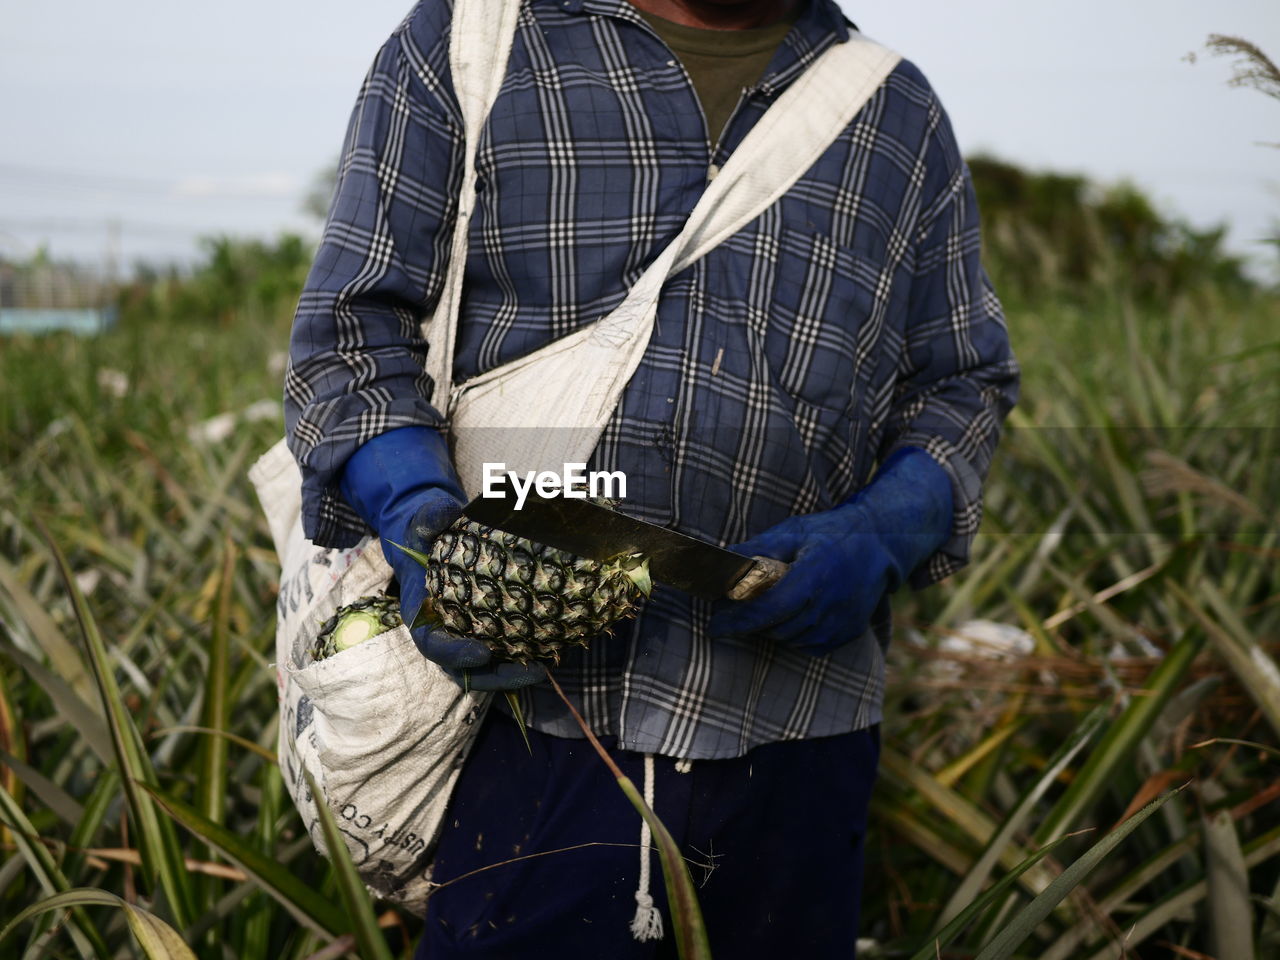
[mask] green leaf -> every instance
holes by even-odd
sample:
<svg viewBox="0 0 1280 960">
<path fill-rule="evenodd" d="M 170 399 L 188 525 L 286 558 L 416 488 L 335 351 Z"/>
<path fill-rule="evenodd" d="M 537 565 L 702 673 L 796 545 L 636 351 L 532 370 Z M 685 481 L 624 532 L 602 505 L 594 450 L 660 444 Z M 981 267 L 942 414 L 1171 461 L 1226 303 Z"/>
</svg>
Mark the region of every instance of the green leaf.
<svg viewBox="0 0 1280 960">
<path fill-rule="evenodd" d="M 47 847 L 39 840 L 37 832 L 11 794 L 0 785 L 0 818 L 11 830 L 14 844 L 45 893 L 55 895 L 69 891 L 70 885 L 59 869 Z M 94 954 L 103 960 L 108 960 L 110 953 L 98 932 L 83 910 L 77 907 L 72 912 L 71 936 L 82 954 Z M 1 941 L 16 922 L 15 920 L 0 936 Z"/>
<path fill-rule="evenodd" d="M 322 799 L 316 805 L 331 863 L 334 868 L 339 892 L 348 914 L 354 922 L 353 932 L 362 960 L 392 960 L 391 954 L 373 911 L 371 900 L 364 884 L 360 878 L 328 804 Z M 303 769 L 313 796 L 321 799 L 323 795 L 309 772 Z"/>
<path fill-rule="evenodd" d="M 1248 872 L 1235 824 L 1228 808 L 1202 814 L 1205 869 L 1208 892 L 1210 943 L 1214 956 L 1236 960 L 1254 960 L 1253 930 L 1253 913 Z M 1214 780 L 1204 780 L 1199 785 L 1202 800 L 1211 803 L 1220 802 L 1227 794 Z"/>
<path fill-rule="evenodd" d="M 873 797 L 870 808 L 872 819 L 890 826 L 892 831 L 921 853 L 928 857 L 933 864 L 961 877 L 971 870 L 974 860 L 968 853 L 958 848 L 938 830 L 938 821 L 927 812 L 919 815 L 908 809 L 909 794 L 902 792 L 891 795 L 877 783 L 876 793 Z"/>
<path fill-rule="evenodd" d="M 277 846 L 277 824 L 281 808 L 284 803 L 284 783 L 278 767 L 273 764 L 262 768 L 260 776 L 261 796 L 257 811 L 257 823 L 254 837 L 259 851 L 268 858 L 275 859 Z M 247 957 L 264 956 L 268 954 L 272 915 L 272 906 L 269 900 L 261 896 L 255 897 L 245 924 L 242 946 L 242 954 Z"/>
<path fill-rule="evenodd" d="M 933 818 L 955 826 L 976 845 L 989 846 L 998 829 L 997 824 L 985 813 L 958 792 L 943 785 L 925 769 L 913 763 L 905 756 L 885 745 L 881 753 L 881 762 L 885 785 L 899 786 L 904 794 L 909 795 L 913 792 L 922 797 L 934 812 Z M 995 849 L 995 859 L 1011 870 L 1026 857 L 1026 853 L 1006 841 Z M 1049 881 L 1049 876 L 1042 870 L 1036 870 L 1024 878 L 1022 885 L 1034 894 L 1042 891 Z M 974 868 L 966 855 L 966 873 Z M 931 855 L 934 851 L 927 845 L 923 848 Z"/>
<path fill-rule="evenodd" d="M 1181 838 L 1158 852 L 1130 872 L 1100 897 L 1095 897 L 1096 909 L 1079 918 L 1041 954 L 1039 960 L 1071 960 L 1079 956 L 1079 947 L 1099 931 L 1095 917 L 1105 917 L 1130 901 L 1140 890 L 1157 877 L 1163 876 L 1182 858 L 1199 843 L 1200 830 L 1196 827 L 1190 836 Z"/>
<path fill-rule="evenodd" d="M 1036 805 L 1074 758 L 1096 735 L 1107 715 L 1107 706 L 1101 705 L 1090 712 L 1049 761 L 1038 779 L 1006 817 L 960 885 L 954 891 L 940 915 L 936 926 L 941 927 L 959 914 L 964 906 L 974 899 L 985 884 L 1003 850 L 1034 810 Z"/>
<path fill-rule="evenodd" d="M 644 800 L 632 781 L 624 775 L 617 775 L 617 784 L 649 826 L 659 853 L 675 932 L 677 946 L 681 960 L 711 960 L 710 947 L 692 879 L 678 846 L 661 821 Z"/>
<path fill-rule="evenodd" d="M 913 955 L 909 960 L 934 960 L 979 913 L 995 902 L 1016 883 L 1019 877 L 1069 838 L 1064 836 L 1048 844 L 1030 855 L 979 896 L 973 899 L 929 939 L 928 943 Z"/>
<path fill-rule="evenodd" d="M 274 752 L 246 738 L 223 729 L 212 729 L 207 727 L 195 725 L 178 725 L 170 727 L 158 728 L 150 733 L 152 739 L 179 733 L 194 733 L 212 737 L 217 737 L 234 744 L 258 756 L 268 764 L 274 766 L 278 766 L 278 760 Z"/>
<path fill-rule="evenodd" d="M 83 806 L 83 814 L 72 832 L 68 842 L 69 848 L 63 870 L 70 876 L 78 877 L 85 856 L 77 851 L 93 846 L 110 807 L 118 793 L 120 785 L 119 777 L 114 768 L 107 767 L 101 770 Z"/>
<path fill-rule="evenodd" d="M 1231 668 L 1241 683 L 1245 687 L 1276 733 L 1280 735 L 1280 668 L 1256 640 L 1222 593 L 1206 578 L 1199 582 L 1198 589 L 1212 607 L 1215 618 L 1176 583 L 1169 583 L 1169 588 L 1186 609 L 1194 615 L 1209 636 L 1216 650 Z"/>
<path fill-rule="evenodd" d="M 956 826 L 967 836 L 980 843 L 987 842 L 996 830 L 996 825 L 988 815 L 956 791 L 943 785 L 925 769 L 906 756 L 886 745 L 881 751 L 881 767 L 885 777 L 894 779 L 903 787 L 916 792 L 945 819 Z M 1014 860 L 1009 866 L 1015 865 L 1019 860 Z"/>
<path fill-rule="evenodd" d="M 681 960 L 711 960 L 710 947 L 692 879 L 677 844 L 629 778 L 624 775 L 593 733 L 549 671 L 548 680 L 568 709 L 597 753 L 616 778 L 619 786 L 649 827 L 659 852 L 675 933 L 676 943 Z"/>
<path fill-rule="evenodd" d="M 204 727 L 218 734 L 223 733 L 228 725 L 230 706 L 228 700 L 229 672 L 230 622 L 235 569 L 237 553 L 228 537 L 223 544 L 221 562 L 218 567 L 202 702 L 202 722 Z M 195 788 L 196 801 L 201 813 L 213 823 L 225 824 L 228 792 L 228 738 L 214 735 L 202 738 L 199 744 Z M 226 885 L 217 877 L 201 876 L 197 883 L 200 901 L 204 909 L 215 908 Z M 218 947 L 218 931 L 211 927 L 199 943 L 203 953 Z M 211 856 L 211 852 L 197 855 Z"/>
<path fill-rule="evenodd" d="M 103 639 L 64 555 L 47 529 L 42 526 L 42 531 L 72 602 L 104 710 L 127 801 L 139 836 L 139 845 L 144 873 L 153 884 L 163 889 L 176 923 L 185 929 L 195 917 L 194 891 L 174 830 L 168 821 L 158 816 L 154 805 L 138 787 L 157 783 L 149 758 L 139 746 L 140 738 L 124 705 Z"/>
<path fill-rule="evenodd" d="M 1111 782 L 1115 774 L 1129 759 L 1176 691 L 1203 645 L 1203 638 L 1187 637 L 1177 642 L 1168 652 L 1147 680 L 1142 696 L 1133 697 L 1118 719 L 1110 724 L 1098 745 L 1091 753 L 1075 778 L 1036 831 L 1035 837 L 1038 842 L 1045 842 L 1070 829 L 1084 816 Z"/>
<path fill-rule="evenodd" d="M 1142 809 L 1098 842 L 1057 877 L 1046 890 L 1021 909 L 996 936 L 977 955 L 976 960 L 1007 960 L 1064 898 L 1082 882 L 1122 841 L 1178 791 L 1176 790 L 1165 794 Z"/>
<path fill-rule="evenodd" d="M 1263 898 L 1261 902 L 1266 910 L 1259 933 L 1258 944 L 1260 950 L 1267 951 L 1280 947 L 1280 877 L 1276 882 L 1269 897 Z"/>
<path fill-rule="evenodd" d="M 147 957 L 153 960 L 196 960 L 195 956 L 176 931 L 153 914 L 126 903 L 124 907 L 129 925 Z"/>
<path fill-rule="evenodd" d="M 387 541 L 400 550 L 409 556 L 425 568 L 429 565 L 430 559 L 428 555 L 409 547 L 391 541 Z"/>
<path fill-rule="evenodd" d="M 79 803 L 63 789 L 35 769 L 4 750 L 0 748 L 0 765 L 7 767 L 47 806 L 63 821 L 73 826 L 79 822 L 83 814 L 83 809 Z"/>
<path fill-rule="evenodd" d="M 0 588 L 10 596 L 16 618 L 26 625 L 40 650 L 47 656 L 55 671 L 79 697 L 82 701 L 89 702 L 93 696 L 93 682 L 73 644 L 66 639 L 44 607 L 22 583 L 15 569 L 4 559 L 0 557 Z"/>
<path fill-rule="evenodd" d="M 1221 743 L 1243 746 L 1258 752 L 1268 754 L 1274 757 L 1280 758 L 1280 749 L 1254 741 L 1224 737 L 1215 737 L 1192 745 L 1192 749 L 1202 748 L 1208 746 Z"/>
<path fill-rule="evenodd" d="M 203 700 L 202 723 L 206 729 L 222 733 L 228 725 L 227 691 L 231 593 L 236 555 L 233 545 L 228 541 L 224 548 L 210 641 Z M 204 738 L 201 746 L 197 790 L 200 812 L 211 821 L 221 824 L 224 820 L 226 807 L 228 747 L 226 739 L 218 735 Z"/>
<path fill-rule="evenodd" d="M 114 756 L 110 737 L 105 728 L 105 721 L 101 713 L 80 697 L 64 679 L 18 648 L 10 646 L 8 653 L 31 679 L 48 695 L 54 706 L 68 726 L 75 729 L 85 744 L 104 766 L 110 766 Z"/>
<path fill-rule="evenodd" d="M 1088 960 L 1120 960 L 1121 956 L 1132 956 L 1132 950 L 1175 918 L 1183 914 L 1207 896 L 1208 884 L 1203 878 L 1185 885 L 1135 918 L 1126 919 L 1123 943 L 1114 942 L 1107 944 L 1090 956 Z M 1245 867 L 1252 868 L 1280 854 L 1280 826 L 1244 844 Z M 1068 955 L 1074 960 L 1083 954 L 1074 950 Z"/>
<path fill-rule="evenodd" d="M 1131 698 L 1121 715 L 1110 725 L 1077 774 L 1036 830 L 1033 839 L 1038 843 L 1044 843 L 1067 832 L 1091 809 L 1101 794 L 1111 784 L 1116 773 L 1132 756 L 1171 701 L 1204 642 L 1202 637 L 1183 637 L 1167 654 L 1147 679 L 1144 695 Z M 991 936 L 1003 923 L 1003 910 L 986 923 L 986 935 Z"/>
<path fill-rule="evenodd" d="M 331 937 L 339 935 L 348 924 L 343 912 L 280 864 L 256 850 L 246 841 L 226 828 L 207 819 L 194 809 L 172 797 L 166 797 L 153 787 L 144 785 L 143 789 L 176 821 L 191 833 L 217 850 L 225 857 L 252 877 L 301 924 L 320 935 Z"/>
<path fill-rule="evenodd" d="M 517 691 L 505 691 L 505 695 L 513 716 L 521 733 L 528 751 L 531 756 L 532 754 L 531 744 L 528 737 L 526 725 L 520 703 Z"/>
<path fill-rule="evenodd" d="M 1187 718 L 1193 715 L 1203 702 L 1220 687 L 1223 678 L 1217 674 L 1210 674 L 1190 683 L 1171 698 L 1151 728 L 1148 741 L 1152 748 L 1158 750 L 1172 737 Z"/>
<path fill-rule="evenodd" d="M 106 891 L 87 888 L 73 888 L 45 899 L 24 909 L 0 931 L 0 942 L 6 939 L 21 923 L 39 914 L 54 910 L 73 910 L 85 906 L 110 906 L 123 910 L 130 928 L 148 960 L 196 960 L 195 954 L 189 949 L 175 930 L 153 914 Z"/>
</svg>

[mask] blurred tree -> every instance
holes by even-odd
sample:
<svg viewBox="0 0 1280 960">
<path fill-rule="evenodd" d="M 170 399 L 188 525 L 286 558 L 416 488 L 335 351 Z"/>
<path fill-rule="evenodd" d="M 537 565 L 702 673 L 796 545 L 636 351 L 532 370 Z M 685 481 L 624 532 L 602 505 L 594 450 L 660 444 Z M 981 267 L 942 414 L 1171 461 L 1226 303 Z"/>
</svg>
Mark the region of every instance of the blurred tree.
<svg viewBox="0 0 1280 960">
<path fill-rule="evenodd" d="M 125 321 L 153 321 L 233 324 L 242 315 L 272 319 L 291 314 L 308 270 L 313 252 L 309 243 L 294 234 L 284 234 L 273 242 L 216 237 L 201 241 L 205 259 L 189 274 L 172 267 L 159 271 L 153 268 L 137 268 L 133 281 L 121 289 L 119 301 Z"/>
<path fill-rule="evenodd" d="M 315 174 L 310 187 L 303 201 L 303 211 L 321 222 L 326 221 L 336 186 L 338 171 L 338 162 L 336 159 L 333 163 Z"/>
<path fill-rule="evenodd" d="M 1148 303 L 1184 294 L 1211 283 L 1226 291 L 1243 292 L 1249 288 L 1241 259 L 1224 252 L 1225 226 L 1199 230 L 1161 214 L 1146 194 L 1129 182 L 1101 188 L 1079 175 L 1029 171 L 989 156 L 978 155 L 968 158 L 982 215 L 985 260 L 1000 292 L 1030 299 L 1045 295 L 1086 299 L 1100 293 L 1130 293 Z"/>
</svg>

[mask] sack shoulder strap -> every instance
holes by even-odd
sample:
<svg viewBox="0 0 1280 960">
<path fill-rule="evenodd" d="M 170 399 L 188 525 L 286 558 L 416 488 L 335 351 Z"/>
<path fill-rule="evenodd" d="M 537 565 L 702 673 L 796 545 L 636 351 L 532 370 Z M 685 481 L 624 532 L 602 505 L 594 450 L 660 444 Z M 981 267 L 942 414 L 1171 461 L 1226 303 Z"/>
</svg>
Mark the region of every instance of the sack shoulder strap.
<svg viewBox="0 0 1280 960">
<path fill-rule="evenodd" d="M 595 339 L 620 346 L 638 335 L 647 340 L 645 325 L 653 323 L 655 302 L 668 276 L 687 268 L 782 197 L 845 129 L 901 59 L 899 54 L 853 31 L 848 41 L 831 46 L 777 98 L 744 138 L 713 178 L 686 221 L 684 228 L 635 283 L 623 304 L 596 324 Z"/>
<path fill-rule="evenodd" d="M 681 250 L 673 263 L 673 273 L 684 269 L 781 198 L 841 134 L 901 59 L 899 54 L 852 30 L 848 41 L 832 45 L 784 91 L 757 122 L 708 185 L 677 240 Z"/>
<path fill-rule="evenodd" d="M 463 180 L 457 198 L 458 208 L 442 296 L 432 317 L 423 327 L 430 345 L 426 369 L 434 382 L 436 403 L 443 412 L 452 390 L 452 370 L 457 324 L 468 245 L 469 224 L 474 208 L 477 176 L 475 162 L 481 131 L 503 81 L 521 7 L 521 0 L 454 0 L 449 56 L 452 79 L 464 122 Z"/>
</svg>

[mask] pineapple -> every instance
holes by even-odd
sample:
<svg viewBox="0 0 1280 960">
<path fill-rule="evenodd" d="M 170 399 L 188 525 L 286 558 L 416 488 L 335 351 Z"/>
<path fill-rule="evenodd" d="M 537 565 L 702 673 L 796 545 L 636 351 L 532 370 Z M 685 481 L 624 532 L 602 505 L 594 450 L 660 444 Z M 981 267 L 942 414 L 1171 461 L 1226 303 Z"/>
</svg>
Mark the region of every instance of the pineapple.
<svg viewBox="0 0 1280 960">
<path fill-rule="evenodd" d="M 562 651 L 606 632 L 621 619 L 634 615 L 636 601 L 651 590 L 647 560 L 638 554 L 619 556 L 603 563 L 589 560 L 462 518 L 435 539 L 430 555 L 415 555 L 425 566 L 428 597 L 421 616 L 454 634 L 483 640 L 497 659 L 522 663 L 538 660 L 558 663 Z"/>
<path fill-rule="evenodd" d="M 398 599 L 384 596 L 365 596 L 346 606 L 339 608 L 321 627 L 311 651 L 314 660 L 321 660 L 402 625 Z"/>
</svg>

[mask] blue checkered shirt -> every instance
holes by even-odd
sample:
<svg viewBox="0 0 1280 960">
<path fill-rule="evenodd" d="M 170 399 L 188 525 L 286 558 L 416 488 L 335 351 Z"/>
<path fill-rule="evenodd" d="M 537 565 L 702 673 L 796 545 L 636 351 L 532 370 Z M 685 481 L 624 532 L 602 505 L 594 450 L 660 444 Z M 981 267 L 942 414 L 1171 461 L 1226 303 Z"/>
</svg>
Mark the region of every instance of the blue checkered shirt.
<svg viewBox="0 0 1280 960">
<path fill-rule="evenodd" d="M 588 467 L 624 471 L 628 479 L 625 512 L 723 545 L 743 541 L 789 516 L 832 508 L 867 482 L 877 463 L 901 445 L 921 446 L 947 470 L 954 488 L 953 536 L 912 578 L 918 586 L 945 576 L 965 563 L 981 514 L 981 489 L 1004 416 L 1015 399 L 1018 376 L 999 303 L 980 264 L 978 217 L 971 182 L 941 104 L 920 71 L 904 59 L 846 129 L 780 201 L 666 285 L 649 346 Z M 606 314 L 678 231 L 705 188 L 710 166 L 721 164 L 772 102 L 827 46 L 847 40 L 849 27 L 832 0 L 812 0 L 712 147 L 694 88 L 679 61 L 626 0 L 525 0 L 506 76 L 477 149 L 478 183 L 453 376 L 458 383 L 534 350 Z M 350 120 L 333 206 L 295 319 L 286 384 L 287 434 L 304 476 L 304 523 L 309 536 L 321 545 L 350 546 L 369 532 L 337 492 L 344 461 L 366 440 L 393 427 L 444 424 L 423 366 L 428 347 L 418 332 L 441 294 L 461 175 L 461 118 L 448 67 L 450 2 L 420 2 L 377 55 Z M 634 621 L 565 658 L 556 675 L 598 733 L 616 735 L 622 747 L 693 758 L 732 757 L 765 742 L 845 733 L 879 722 L 889 628 L 886 605 L 872 630 L 822 658 L 749 639 L 709 639 L 709 604 L 659 585 Z M 545 732 L 573 737 L 577 731 L 552 692 L 543 687 L 522 693 L 527 722 Z"/>
</svg>

